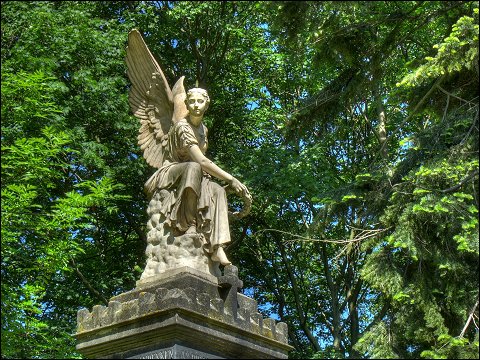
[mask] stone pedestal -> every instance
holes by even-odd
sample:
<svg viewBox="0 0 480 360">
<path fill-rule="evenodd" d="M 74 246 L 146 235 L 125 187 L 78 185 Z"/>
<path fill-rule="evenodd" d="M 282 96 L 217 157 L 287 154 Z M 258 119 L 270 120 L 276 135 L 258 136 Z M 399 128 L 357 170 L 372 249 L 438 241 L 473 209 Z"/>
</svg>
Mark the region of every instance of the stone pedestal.
<svg viewBox="0 0 480 360">
<path fill-rule="evenodd" d="M 256 301 L 237 292 L 237 288 L 241 287 L 241 282 L 237 276 L 237 269 L 230 265 L 225 268 L 223 276 L 218 277 L 187 267 L 180 268 L 138 281 L 135 289 L 112 298 L 107 306 L 95 305 L 91 312 L 85 309 L 78 312 L 77 327 L 77 351 L 90 358 L 128 359 L 133 358 L 153 359 L 224 358 L 288 358 L 288 351 L 294 348 L 288 345 L 287 325 L 270 318 L 264 319 L 258 311 Z"/>
</svg>

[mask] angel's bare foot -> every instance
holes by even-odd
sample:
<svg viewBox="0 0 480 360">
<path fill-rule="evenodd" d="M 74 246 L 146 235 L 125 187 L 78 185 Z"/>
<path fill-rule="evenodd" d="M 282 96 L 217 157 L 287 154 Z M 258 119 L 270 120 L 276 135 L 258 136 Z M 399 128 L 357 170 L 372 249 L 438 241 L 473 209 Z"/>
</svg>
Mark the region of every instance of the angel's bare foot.
<svg viewBox="0 0 480 360">
<path fill-rule="evenodd" d="M 191 225 L 186 231 L 185 234 L 196 234 L 197 232 L 196 228 L 196 224 Z"/>
<path fill-rule="evenodd" d="M 225 251 L 224 253 L 223 247 L 219 246 L 214 252 L 211 257 L 212 261 L 220 262 L 223 265 L 230 265 L 231 263 L 226 256 Z"/>
</svg>

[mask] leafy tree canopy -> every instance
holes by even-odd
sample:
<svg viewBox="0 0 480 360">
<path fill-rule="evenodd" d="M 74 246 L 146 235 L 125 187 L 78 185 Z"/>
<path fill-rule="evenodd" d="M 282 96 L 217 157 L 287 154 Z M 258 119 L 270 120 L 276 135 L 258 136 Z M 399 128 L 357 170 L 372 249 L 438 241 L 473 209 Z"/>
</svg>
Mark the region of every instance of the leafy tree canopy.
<svg viewBox="0 0 480 360">
<path fill-rule="evenodd" d="M 281 1 L 267 2 L 69 1 L 1 2 L 2 118 L 2 351 L 3 358 L 79 358 L 74 339 L 77 309 L 107 302 L 110 297 L 133 288 L 145 264 L 146 206 L 143 185 L 153 171 L 143 160 L 136 138 L 139 125 L 129 111 L 125 55 L 128 31 L 138 27 L 171 84 L 185 74 L 187 86 L 205 86 L 212 99 L 205 121 L 209 129 L 209 157 L 248 184 L 254 198 L 251 215 L 231 224 L 232 242 L 226 252 L 240 270 L 246 294 L 255 298 L 264 314 L 289 324 L 290 358 L 478 358 L 478 198 L 478 1 L 337 2 Z M 232 197 L 232 206 L 242 206 Z"/>
</svg>

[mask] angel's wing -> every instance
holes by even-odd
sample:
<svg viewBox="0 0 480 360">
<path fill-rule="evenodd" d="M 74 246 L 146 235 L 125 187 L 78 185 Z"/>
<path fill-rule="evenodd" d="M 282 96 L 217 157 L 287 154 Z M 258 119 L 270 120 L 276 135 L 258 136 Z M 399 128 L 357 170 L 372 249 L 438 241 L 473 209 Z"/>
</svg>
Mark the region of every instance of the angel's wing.
<svg viewBox="0 0 480 360">
<path fill-rule="evenodd" d="M 168 132 L 171 127 L 174 107 L 174 100 L 172 92 L 160 67 L 146 45 L 139 31 L 135 29 L 128 34 L 128 45 L 126 51 L 127 74 L 132 84 L 129 94 L 129 104 L 134 115 L 140 120 L 141 126 L 139 130 L 138 143 L 143 151 L 143 155 L 149 165 L 158 168 L 162 166 L 164 158 L 164 150 L 168 141 Z M 181 86 L 183 89 L 183 78 L 182 76 Z"/>
<path fill-rule="evenodd" d="M 189 113 L 185 102 L 186 94 L 183 83 L 184 77 L 183 75 L 176 83 L 172 89 L 172 93 L 174 105 L 174 111 L 172 119 L 174 123 L 186 117 Z"/>
</svg>

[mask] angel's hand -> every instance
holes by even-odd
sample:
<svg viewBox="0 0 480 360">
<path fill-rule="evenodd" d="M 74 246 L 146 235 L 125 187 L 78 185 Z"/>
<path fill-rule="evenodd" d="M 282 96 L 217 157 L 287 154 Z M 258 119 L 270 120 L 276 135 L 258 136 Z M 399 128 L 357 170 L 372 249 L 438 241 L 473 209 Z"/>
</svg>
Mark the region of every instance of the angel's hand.
<svg viewBox="0 0 480 360">
<path fill-rule="evenodd" d="M 224 187 L 228 194 L 234 193 L 238 196 L 241 197 L 244 204 L 243 208 L 239 211 L 233 212 L 233 213 L 229 211 L 229 218 L 236 219 L 240 219 L 244 217 L 250 213 L 252 201 L 252 197 L 246 186 L 233 176 L 229 182 L 229 186 Z"/>
<path fill-rule="evenodd" d="M 244 197 L 248 197 L 250 198 L 251 196 L 249 192 L 247 187 L 237 179 L 234 176 L 233 179 L 231 181 L 230 186 L 234 191 L 237 195 Z"/>
</svg>

